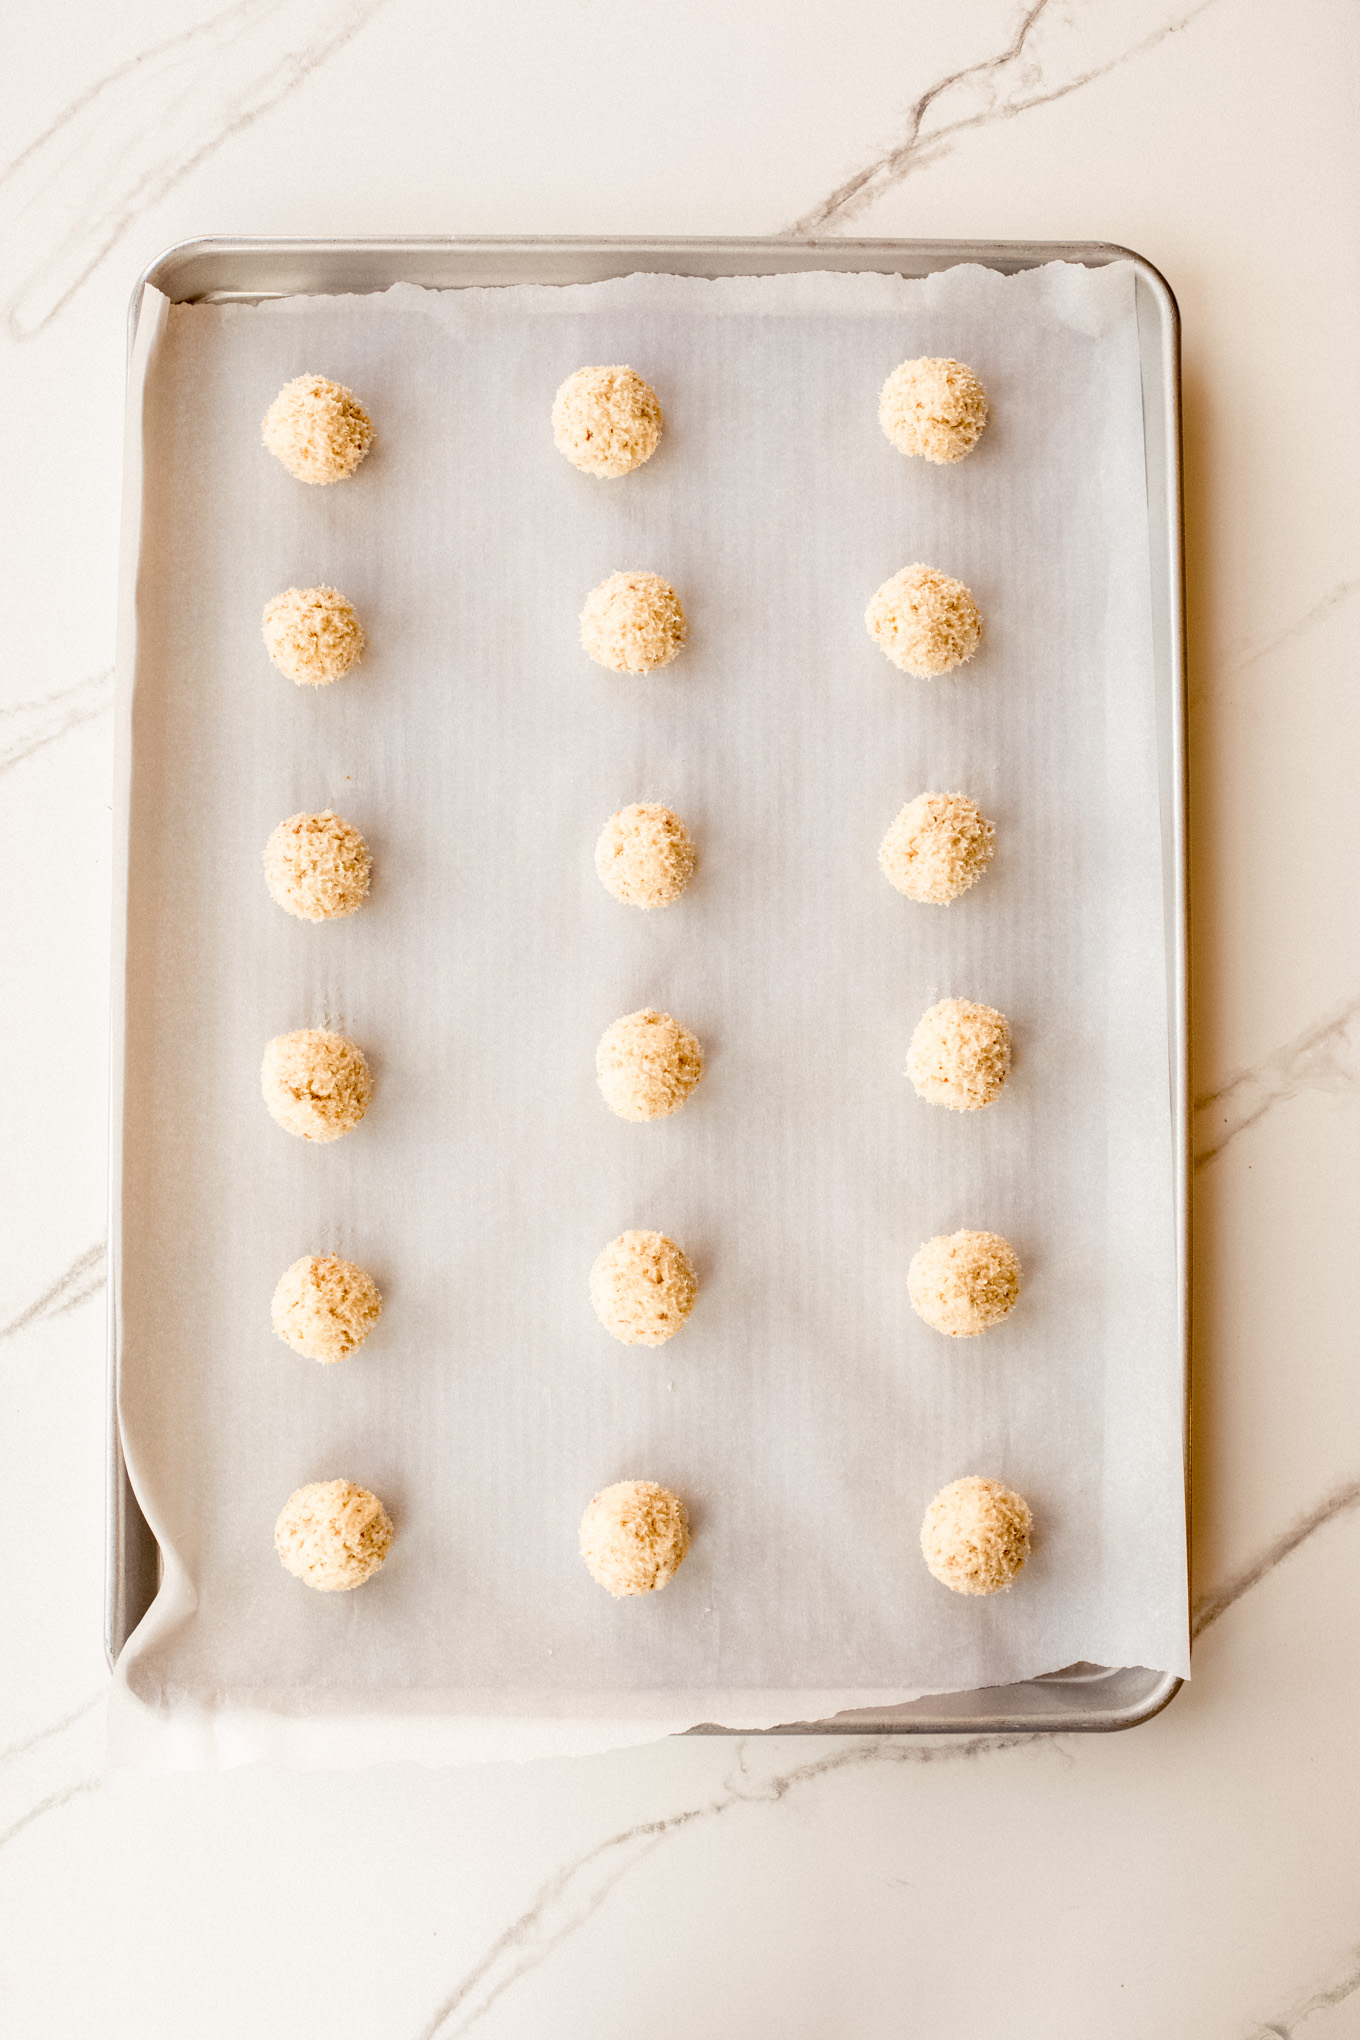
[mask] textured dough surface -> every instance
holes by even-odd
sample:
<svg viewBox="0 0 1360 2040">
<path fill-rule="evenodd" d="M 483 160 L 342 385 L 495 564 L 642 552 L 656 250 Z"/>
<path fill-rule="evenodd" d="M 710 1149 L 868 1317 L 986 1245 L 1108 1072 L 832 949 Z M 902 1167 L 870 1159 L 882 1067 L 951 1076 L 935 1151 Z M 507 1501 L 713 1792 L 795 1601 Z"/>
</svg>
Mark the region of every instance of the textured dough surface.
<svg viewBox="0 0 1360 2040">
<path fill-rule="evenodd" d="M 656 803 L 631 804 L 612 816 L 600 834 L 595 851 L 595 868 L 602 883 L 617 900 L 649 910 L 672 903 L 684 891 L 695 869 L 696 850 L 682 820 L 668 808 Z"/>
<path fill-rule="evenodd" d="M 283 1566 L 307 1586 L 322 1592 L 348 1591 L 360 1585 L 381 1567 L 387 1556 L 395 1532 L 382 1503 L 370 1492 L 344 1479 L 304 1485 L 289 1497 L 275 1524 L 275 1546 Z"/>
<path fill-rule="evenodd" d="M 274 1331 L 294 1352 L 322 1363 L 334 1364 L 357 1350 L 377 1322 L 381 1311 L 381 1296 L 371 1277 L 357 1265 L 333 1254 L 322 1256 L 305 1256 L 293 1263 L 280 1278 L 272 1299 L 271 1318 Z"/>
<path fill-rule="evenodd" d="M 350 476 L 368 452 L 373 440 L 373 428 L 368 415 L 351 390 L 324 377 L 306 373 L 286 383 L 266 412 L 262 425 L 262 443 L 296 479 L 310 484 L 327 485 Z"/>
<path fill-rule="evenodd" d="M 688 633 L 684 609 L 674 588 L 660 576 L 647 570 L 618 571 L 590 592 L 580 616 L 581 645 L 594 662 L 610 670 L 637 675 L 652 672 L 669 664 L 680 652 Z"/>
<path fill-rule="evenodd" d="M 1008 1241 L 994 1233 L 963 1230 L 947 1236 L 938 1236 L 922 1244 L 911 1261 L 908 1277 L 909 1298 L 918 1315 L 936 1330 L 950 1337 L 975 1337 L 1007 1316 L 1019 1299 L 1022 1276 L 1017 1255 Z"/>
<path fill-rule="evenodd" d="M 653 1481 L 624 1481 L 595 1494 L 584 1512 L 580 1527 L 580 1552 L 592 1577 L 614 1597 L 638 1595 L 664 1587 L 682 1564 L 690 1542 L 686 1508 L 679 1498 Z"/>
<path fill-rule="evenodd" d="M 969 798 L 959 793 L 923 793 L 905 805 L 887 831 L 879 848 L 879 863 L 884 875 L 898 891 L 917 902 L 946 905 L 979 881 L 995 851 L 995 830 Z"/>
<path fill-rule="evenodd" d="M 272 1117 L 286 1132 L 322 1144 L 339 1138 L 359 1124 L 371 1099 L 372 1081 L 367 1061 L 358 1046 L 342 1035 L 326 1030 L 300 1030 L 277 1036 L 266 1046 L 261 1069 L 261 1091 Z"/>
<path fill-rule="evenodd" d="M 629 366 L 583 367 L 566 378 L 557 391 L 552 410 L 553 437 L 559 450 L 578 470 L 605 478 L 618 478 L 644 463 L 656 450 L 663 428 L 663 416 L 655 390 Z"/>
<path fill-rule="evenodd" d="M 902 671 L 924 678 L 935 677 L 972 658 L 981 640 L 982 620 L 971 593 L 964 584 L 918 562 L 904 568 L 881 585 L 871 599 L 865 614 L 866 629 L 890 661 Z"/>
<path fill-rule="evenodd" d="M 938 1002 L 922 1016 L 912 1036 L 907 1059 L 907 1073 L 920 1097 L 960 1112 L 980 1109 L 995 1101 L 1005 1083 L 1011 1064 L 1011 1039 L 1008 1021 L 999 1010 L 971 1001 L 951 998 Z"/>
<path fill-rule="evenodd" d="M 977 1475 L 953 1482 L 937 1494 L 926 1511 L 920 1535 L 921 1550 L 931 1574 L 946 1587 L 965 1595 L 984 1595 L 1008 1589 L 1030 1555 L 1032 1515 L 1023 1497 L 998 1482 Z"/>
<path fill-rule="evenodd" d="M 262 634 L 271 661 L 284 675 L 300 685 L 324 686 L 343 676 L 361 658 L 367 640 L 357 614 L 344 596 L 333 587 L 289 588 L 266 603 L 262 618 Z"/>
<path fill-rule="evenodd" d="M 690 1314 L 697 1294 L 697 1276 L 682 1249 L 672 1239 L 656 1231 L 629 1230 L 610 1242 L 596 1259 L 590 1274 L 590 1299 L 603 1326 L 620 1343 L 656 1347 L 674 1337 Z"/>
<path fill-rule="evenodd" d="M 900 452 L 938 464 L 957 462 L 973 450 L 988 420 L 988 404 L 983 386 L 971 368 L 950 358 L 927 357 L 904 361 L 885 380 L 880 395 L 879 416 L 883 431 Z"/>
<path fill-rule="evenodd" d="M 331 809 L 317 814 L 299 813 L 278 824 L 262 852 L 267 887 L 275 902 L 297 918 L 316 923 L 353 914 L 368 894 L 372 861 L 362 836 Z"/>
<path fill-rule="evenodd" d="M 685 1103 L 703 1075 L 703 1057 L 697 1037 L 668 1014 L 652 1009 L 644 1009 L 616 1020 L 605 1032 L 597 1048 L 596 1065 L 598 1085 L 611 1111 L 632 1122 L 646 1121 L 673 1113 Z"/>
</svg>

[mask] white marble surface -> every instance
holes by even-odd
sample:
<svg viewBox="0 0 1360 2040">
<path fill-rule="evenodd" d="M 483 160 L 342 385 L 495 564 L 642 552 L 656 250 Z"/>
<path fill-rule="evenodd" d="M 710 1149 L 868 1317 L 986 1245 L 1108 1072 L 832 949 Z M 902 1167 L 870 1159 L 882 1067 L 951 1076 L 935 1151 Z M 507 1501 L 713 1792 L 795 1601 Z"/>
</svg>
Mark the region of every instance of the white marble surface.
<svg viewBox="0 0 1360 2040">
<path fill-rule="evenodd" d="M 6 418 L 0 804 L 11 876 L 3 895 L 4 1170 L 0 1173 L 0 1461 L 14 1543 L 0 1593 L 0 2027 L 16 2040 L 362 2032 L 403 2040 L 586 2034 L 865 2036 L 1341 2040 L 1360 2034 L 1360 1651 L 1353 1581 L 1360 1558 L 1360 1385 L 1353 1326 L 1360 1062 L 1360 950 L 1355 923 L 1356 591 L 1356 19 L 1346 0 L 1048 0 L 854 1 L 831 10 L 700 0 L 668 8 L 480 0 L 242 0 L 213 16 L 164 0 L 19 4 L 0 80 L 0 349 Z M 109 748 L 124 307 L 134 275 L 163 245 L 198 233 L 767 232 L 796 225 L 836 233 L 1115 239 L 1150 256 L 1177 290 L 1185 320 L 1197 1082 L 1195 1678 L 1162 1718 L 1125 1737 L 941 1744 L 691 1740 L 604 1758 L 470 1772 L 106 1777 L 102 1760 L 102 1323 Z"/>
</svg>

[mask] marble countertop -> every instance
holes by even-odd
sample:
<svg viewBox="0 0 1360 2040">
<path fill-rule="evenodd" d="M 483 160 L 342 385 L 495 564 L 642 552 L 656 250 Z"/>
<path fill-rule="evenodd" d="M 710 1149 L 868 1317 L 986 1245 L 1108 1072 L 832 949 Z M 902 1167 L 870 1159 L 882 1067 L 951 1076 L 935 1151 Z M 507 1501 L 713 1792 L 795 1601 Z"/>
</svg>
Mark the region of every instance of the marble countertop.
<svg viewBox="0 0 1360 2040">
<path fill-rule="evenodd" d="M 0 2026 L 17 2040 L 363 2032 L 404 2040 L 622 2033 L 953 2038 L 999 2028 L 1021 2040 L 1345 2040 L 1360 2033 L 1360 1648 L 1352 1580 L 1360 1555 L 1360 1377 L 1352 1332 L 1360 1081 L 1360 953 L 1354 913 L 1356 692 L 1346 648 L 1357 615 L 1356 24 L 1343 0 L 1290 11 L 1256 0 L 853 1 L 832 11 L 700 0 L 667 9 L 537 0 L 240 0 L 212 15 L 161 0 L 20 2 L 0 83 L 0 345 L 6 401 L 6 649 L 0 681 L 0 810 L 15 871 L 4 892 L 6 1147 L 0 1186 L 0 1464 L 13 1522 L 36 1526 L 0 1586 L 7 1672 L 0 1696 Z M 199 234 L 764 233 L 1120 241 L 1170 279 L 1183 314 L 1190 639 L 1195 1114 L 1195 1678 L 1160 1718 L 1124 1736 L 958 1740 L 689 1739 L 597 1758 L 450 1772 L 108 1774 L 103 1761 L 103 1305 L 111 699 L 126 303 L 136 273 L 167 244 Z"/>
</svg>

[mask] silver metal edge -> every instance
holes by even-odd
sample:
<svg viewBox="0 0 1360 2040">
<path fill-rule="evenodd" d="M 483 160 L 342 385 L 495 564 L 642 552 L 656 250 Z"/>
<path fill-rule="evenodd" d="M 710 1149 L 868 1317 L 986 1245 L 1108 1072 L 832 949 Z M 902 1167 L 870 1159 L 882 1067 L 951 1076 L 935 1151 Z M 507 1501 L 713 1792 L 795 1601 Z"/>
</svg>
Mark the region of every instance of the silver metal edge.
<svg viewBox="0 0 1360 2040">
<path fill-rule="evenodd" d="M 1188 967 L 1189 881 L 1187 827 L 1186 685 L 1179 307 L 1166 279 L 1147 259 L 1117 243 L 696 238 L 692 237 L 476 237 L 262 240 L 239 237 L 202 237 L 173 244 L 145 265 L 128 302 L 128 366 L 145 288 L 170 286 L 171 301 L 253 301 L 297 291 L 297 282 L 276 290 L 225 286 L 175 297 L 175 270 L 236 259 L 295 260 L 370 257 L 390 270 L 371 289 L 406 279 L 419 258 L 480 257 L 614 257 L 626 254 L 638 268 L 663 268 L 683 256 L 711 261 L 719 253 L 730 261 L 718 274 L 778 273 L 822 265 L 844 270 L 858 265 L 917 276 L 969 260 L 1010 273 L 1059 260 L 1097 267 L 1127 259 L 1159 308 L 1163 345 L 1161 365 L 1167 434 L 1167 549 L 1163 560 L 1169 601 L 1171 841 L 1175 879 L 1170 1030 L 1183 1401 L 1182 1433 L 1188 1560 L 1191 1498 L 1190 1135 Z M 119 1261 L 116 1249 L 121 1153 L 123 979 L 112 987 L 107 1390 L 108 1434 L 106 1538 L 105 1650 L 111 1667 L 155 1592 L 135 1611 L 129 1604 L 129 1571 L 154 1541 L 127 1479 L 117 1419 Z M 1175 1674 L 1147 1672 L 1148 1688 L 1123 1707 L 1089 1709 L 1079 1716 L 1054 1708 L 977 1712 L 965 1718 L 917 1712 L 928 1700 L 911 1704 L 911 1720 L 884 1717 L 786 1724 L 757 1733 L 783 1735 L 1110 1732 L 1142 1724 L 1164 1710 L 1184 1682 Z M 126 779 L 116 777 L 114 912 L 126 897 Z M 1044 1688 L 1044 1680 L 975 1691 L 978 1698 Z M 718 1724 L 700 1724 L 690 1735 L 733 1734 Z M 1141 1668 L 1108 1668 L 1106 1678 Z"/>
</svg>

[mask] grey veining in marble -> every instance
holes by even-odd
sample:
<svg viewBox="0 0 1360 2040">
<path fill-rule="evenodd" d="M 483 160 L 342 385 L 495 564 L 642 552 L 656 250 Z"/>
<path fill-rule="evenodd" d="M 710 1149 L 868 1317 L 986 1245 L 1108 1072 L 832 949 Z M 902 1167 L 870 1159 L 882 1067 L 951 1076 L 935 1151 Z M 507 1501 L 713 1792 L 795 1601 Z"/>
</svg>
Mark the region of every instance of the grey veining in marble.
<svg viewBox="0 0 1360 2040">
<path fill-rule="evenodd" d="M 1064 97 L 1152 49 L 1186 27 L 1216 1 L 1207 0 L 1162 19 L 1140 37 L 1128 41 L 1129 13 L 1111 21 L 1106 10 L 1075 10 L 1051 0 L 1032 0 L 1009 40 L 995 54 L 941 78 L 921 93 L 909 109 L 901 139 L 848 178 L 794 222 L 789 232 L 810 235 L 849 224 L 895 186 L 948 153 L 961 135 L 983 126 L 1010 119 Z M 1104 44 L 1110 32 L 1121 40 L 1112 52 Z"/>
<path fill-rule="evenodd" d="M 6 1340 L 39 1323 L 65 1314 L 77 1308 L 104 1288 L 106 1280 L 106 1244 L 101 1239 L 81 1251 L 60 1277 L 0 1328 L 0 1341 Z"/>
<path fill-rule="evenodd" d="M 73 100 L 0 176 L 0 313 L 10 338 L 27 339 L 41 332 L 72 298 L 137 219 L 210 155 L 283 101 L 364 28 L 387 0 L 237 0 L 235 4 L 124 61 Z"/>
<path fill-rule="evenodd" d="M 1234 1073 L 1221 1087 L 1195 1100 L 1195 1167 L 1197 1171 L 1220 1154 L 1237 1136 L 1261 1120 L 1274 1106 L 1313 1091 L 1339 1096 L 1360 1086 L 1360 999 L 1359 995 L 1309 1026 L 1251 1068 Z"/>
<path fill-rule="evenodd" d="M 1276 652 L 1291 644 L 1322 622 L 1339 607 L 1350 599 L 1360 585 L 1360 578 L 1351 578 L 1337 583 L 1302 615 L 1260 645 L 1250 648 L 1228 664 L 1225 678 L 1248 670 Z"/>
<path fill-rule="evenodd" d="M 104 1785 L 103 1749 L 105 1686 L 79 1706 L 0 1752 L 0 1850 L 40 1819 Z"/>
<path fill-rule="evenodd" d="M 1197 1637 L 1321 1528 L 1360 1505 L 1360 1479 L 1352 1479 L 1343 1483 L 1301 1517 L 1236 1574 L 1197 1600 L 1192 1613 L 1191 1634 Z"/>
<path fill-rule="evenodd" d="M 418 2040 L 451 2040 L 472 2030 L 504 1993 L 552 1954 L 555 1949 L 598 1911 L 624 1876 L 669 1839 L 698 1823 L 714 1821 L 741 1807 L 778 1804 L 820 1778 L 871 1765 L 900 1766 L 968 1762 L 1042 1744 L 1051 1756 L 1066 1757 L 1066 1749 L 1050 1736 L 982 1736 L 945 1744 L 874 1741 L 839 1748 L 833 1753 L 764 1777 L 751 1777 L 746 1769 L 746 1745 L 736 1745 L 736 1772 L 711 1799 L 668 1816 L 636 1825 L 596 1845 L 543 1884 L 532 1904 L 461 1977 L 420 2032 Z"/>
<path fill-rule="evenodd" d="M 0 706 L 0 774 L 5 772 L 47 745 L 106 713 L 112 704 L 113 674 L 111 669 L 86 678 L 73 685 L 36 700 Z"/>
<path fill-rule="evenodd" d="M 1314 1986 L 1295 1999 L 1287 2010 L 1253 2030 L 1249 2040 L 1294 2040 L 1307 2020 L 1316 2013 L 1332 2010 L 1360 1990 L 1360 1942 L 1346 1952 L 1338 1965 L 1338 1973 L 1328 1982 Z"/>
</svg>

